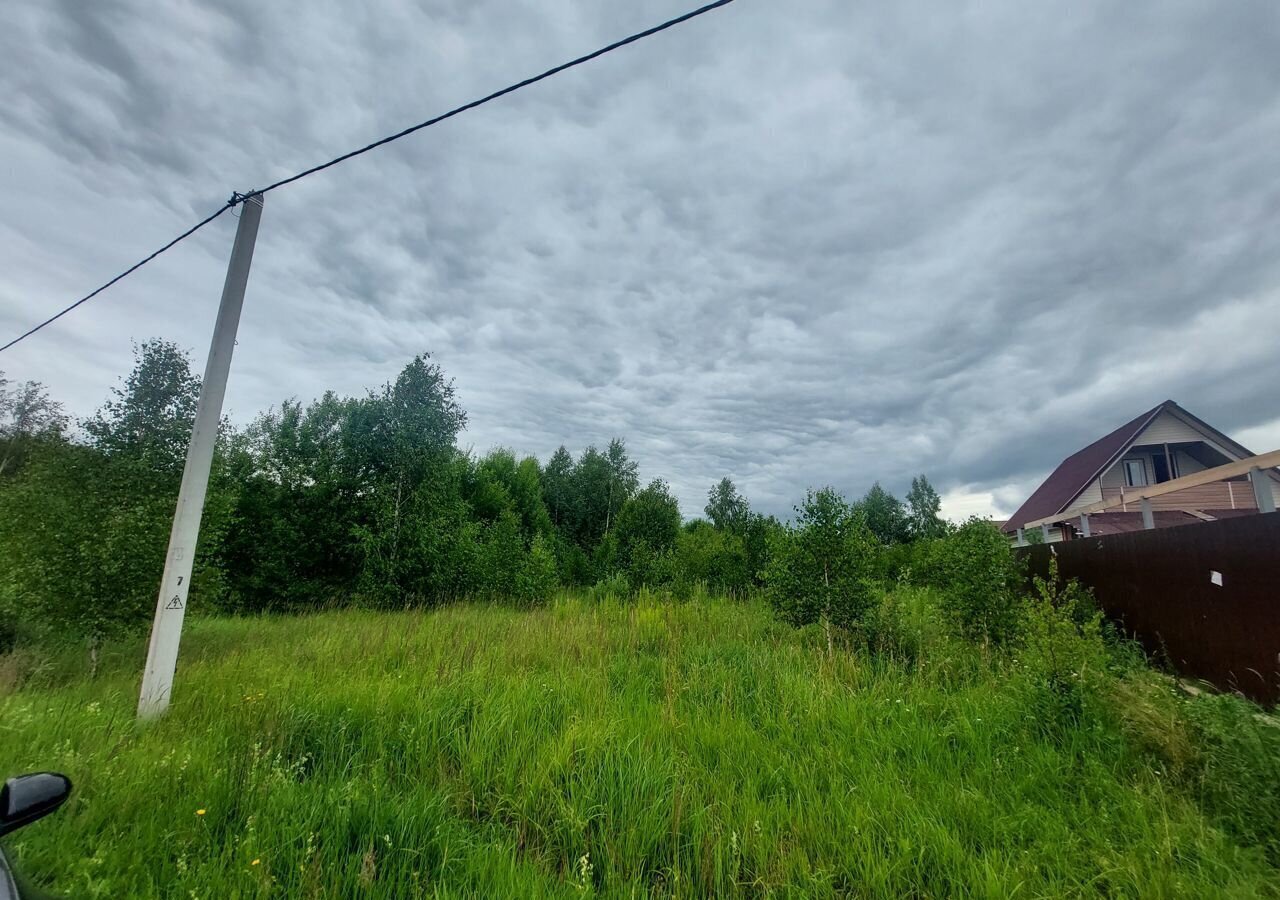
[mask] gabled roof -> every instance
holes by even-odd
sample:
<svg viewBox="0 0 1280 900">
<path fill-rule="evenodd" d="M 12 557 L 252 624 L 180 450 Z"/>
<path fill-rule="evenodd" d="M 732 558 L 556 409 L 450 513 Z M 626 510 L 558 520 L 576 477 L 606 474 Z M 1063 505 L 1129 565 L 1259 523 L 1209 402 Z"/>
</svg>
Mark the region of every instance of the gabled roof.
<svg viewBox="0 0 1280 900">
<path fill-rule="evenodd" d="M 1133 444 L 1151 422 L 1166 410 L 1242 460 L 1256 454 L 1168 399 L 1158 405 L 1064 460 L 1000 529 L 1012 534 L 1021 524 L 1050 516 L 1063 511 L 1087 488 L 1090 483 L 1113 465 Z M 1280 469 L 1266 469 L 1267 475 L 1280 482 Z"/>
<path fill-rule="evenodd" d="M 1023 523 L 1055 514 L 1072 502 L 1094 478 L 1101 474 L 1119 456 L 1126 450 L 1143 430 L 1167 407 L 1177 405 L 1171 400 L 1167 400 L 1065 459 L 1010 518 L 1002 530 L 1012 533 Z"/>
</svg>

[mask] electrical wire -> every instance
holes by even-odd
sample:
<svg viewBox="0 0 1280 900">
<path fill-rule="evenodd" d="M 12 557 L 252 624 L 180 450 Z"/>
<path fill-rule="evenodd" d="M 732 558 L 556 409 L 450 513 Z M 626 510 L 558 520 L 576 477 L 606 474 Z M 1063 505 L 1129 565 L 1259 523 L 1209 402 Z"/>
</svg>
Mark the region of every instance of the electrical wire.
<svg viewBox="0 0 1280 900">
<path fill-rule="evenodd" d="M 213 221 L 227 211 L 250 197 L 264 194 L 309 176 L 517 91 L 616 50 L 727 5 L 734 0 L 716 0 L 703 6 L 545 71 L 369 144 L 275 182 L 259 190 L 244 194 L 234 193 L 225 205 L 165 245 L 59 312 L 0 347 L 0 352 L 7 350 L 93 298 Z"/>
<path fill-rule="evenodd" d="M 597 50 L 492 93 L 355 150 L 271 184 L 255 193 L 265 193 L 296 181 L 448 119 L 597 58 L 615 50 L 727 5 L 734 0 L 718 0 L 709 4 L 613 43 Z"/>
<path fill-rule="evenodd" d="M 0 352 L 7 350 L 80 306 L 107 289 L 213 221 L 234 206 L 238 195 L 236 195 L 219 209 L 180 235 L 146 257 L 120 273 L 91 292 L 2 346 Z"/>
</svg>

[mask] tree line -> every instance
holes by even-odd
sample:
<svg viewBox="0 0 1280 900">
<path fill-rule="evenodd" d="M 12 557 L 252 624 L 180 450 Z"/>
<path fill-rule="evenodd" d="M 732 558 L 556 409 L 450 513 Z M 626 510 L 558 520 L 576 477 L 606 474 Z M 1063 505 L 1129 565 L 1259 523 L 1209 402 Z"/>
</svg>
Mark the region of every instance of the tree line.
<svg viewBox="0 0 1280 900">
<path fill-rule="evenodd" d="M 562 445 L 544 462 L 500 447 L 481 456 L 460 450 L 456 441 L 467 420 L 452 382 L 426 354 L 412 359 L 394 380 L 359 397 L 327 393 L 307 404 L 288 399 L 240 430 L 222 422 L 189 595 L 194 609 L 235 613 L 300 611 L 339 603 L 392 607 L 436 604 L 465 596 L 533 604 L 562 587 L 701 589 L 730 594 L 764 591 L 787 620 L 847 629 L 858 620 L 874 581 L 897 577 L 918 564 L 923 548 L 948 535 L 937 493 L 923 475 L 915 479 L 904 503 L 877 484 L 852 503 L 830 488 L 809 493 L 788 524 L 756 511 L 727 476 L 709 489 L 704 517 L 683 522 L 676 498 L 662 478 L 643 482 L 622 438 L 574 454 Z M 188 356 L 171 342 L 150 340 L 135 346 L 135 365 L 95 414 L 74 424 L 39 382 L 0 383 L 0 605 L 6 622 L 3 641 L 75 638 L 95 647 L 107 637 L 145 628 L 152 614 L 199 387 Z"/>
</svg>

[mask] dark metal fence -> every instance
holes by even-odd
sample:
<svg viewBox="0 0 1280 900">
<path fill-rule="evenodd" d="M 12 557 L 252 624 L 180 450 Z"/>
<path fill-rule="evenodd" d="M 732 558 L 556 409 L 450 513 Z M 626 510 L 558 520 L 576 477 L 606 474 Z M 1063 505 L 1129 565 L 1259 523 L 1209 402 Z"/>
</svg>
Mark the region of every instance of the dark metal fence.
<svg viewBox="0 0 1280 900">
<path fill-rule="evenodd" d="M 1150 653 L 1166 658 L 1177 670 L 1266 703 L 1280 702 L 1280 512 L 1021 548 L 1031 574 L 1046 575 L 1051 552 L 1056 552 L 1061 577 L 1075 578 L 1091 588 L 1105 613 L 1141 642 Z"/>
</svg>

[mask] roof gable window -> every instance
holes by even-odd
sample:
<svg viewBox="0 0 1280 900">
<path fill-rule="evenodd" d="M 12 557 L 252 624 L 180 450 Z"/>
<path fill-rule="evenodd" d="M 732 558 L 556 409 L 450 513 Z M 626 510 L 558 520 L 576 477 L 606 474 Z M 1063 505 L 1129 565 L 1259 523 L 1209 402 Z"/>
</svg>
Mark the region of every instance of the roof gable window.
<svg viewBox="0 0 1280 900">
<path fill-rule="evenodd" d="M 1127 459 L 1123 461 L 1124 472 L 1125 476 L 1125 483 L 1127 487 L 1142 487 L 1148 484 L 1144 459 L 1139 458 L 1137 459 Z"/>
</svg>

